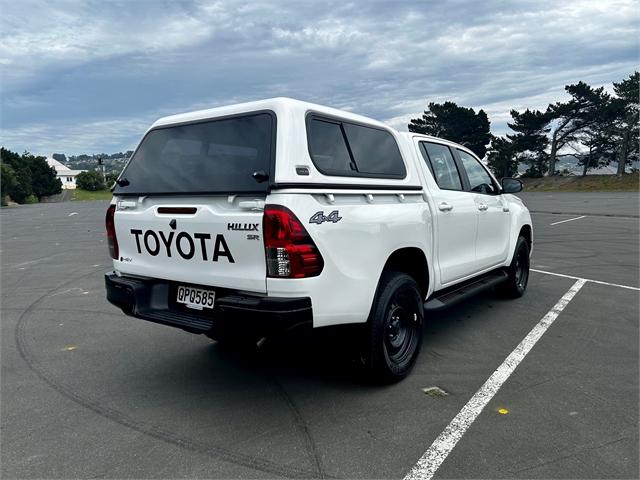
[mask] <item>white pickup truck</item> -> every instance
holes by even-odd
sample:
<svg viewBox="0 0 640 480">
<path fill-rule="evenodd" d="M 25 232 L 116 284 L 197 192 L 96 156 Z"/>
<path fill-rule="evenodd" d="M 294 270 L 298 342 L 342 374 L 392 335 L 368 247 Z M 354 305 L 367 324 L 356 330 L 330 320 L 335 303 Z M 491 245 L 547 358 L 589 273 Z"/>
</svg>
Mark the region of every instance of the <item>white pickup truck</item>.
<svg viewBox="0 0 640 480">
<path fill-rule="evenodd" d="M 412 133 L 400 133 L 380 122 L 348 112 L 285 98 L 277 98 L 166 117 L 155 122 L 148 130 L 114 186 L 113 198 L 106 215 L 107 234 L 114 270 L 105 277 L 108 300 L 129 315 L 208 336 L 220 342 L 252 342 L 272 332 L 307 323 L 315 328 L 344 324 L 362 324 L 359 351 L 367 372 L 379 380 L 394 381 L 404 377 L 411 369 L 421 348 L 423 316 L 491 286 L 510 297 L 520 297 L 526 289 L 533 235 L 530 213 L 514 193 L 523 189 L 520 181 L 506 177 L 500 184 L 469 149 L 445 140 Z"/>
</svg>

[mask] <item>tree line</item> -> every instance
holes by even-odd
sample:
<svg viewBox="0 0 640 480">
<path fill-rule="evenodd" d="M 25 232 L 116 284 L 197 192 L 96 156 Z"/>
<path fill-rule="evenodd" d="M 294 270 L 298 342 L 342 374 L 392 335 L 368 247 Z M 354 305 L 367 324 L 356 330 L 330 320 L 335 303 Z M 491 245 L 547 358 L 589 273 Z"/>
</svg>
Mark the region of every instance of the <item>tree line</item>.
<svg viewBox="0 0 640 480">
<path fill-rule="evenodd" d="M 35 156 L 26 151 L 21 155 L 1 147 L 0 152 L 0 199 L 2 206 L 6 205 L 7 196 L 17 203 L 36 203 L 43 197 L 56 194 L 62 192 L 62 183 L 56 176 L 56 170 L 49 166 L 44 156 Z"/>
<path fill-rule="evenodd" d="M 523 111 L 511 110 L 511 121 L 507 125 L 512 132 L 503 137 L 495 136 L 490 132 L 490 123 L 486 114 L 482 109 L 476 113 L 473 108 L 462 107 L 453 102 L 431 103 L 421 117 L 409 120 L 408 131 L 440 137 L 459 143 L 469 148 L 481 158 L 486 158 L 488 165 L 496 175 L 505 177 L 516 175 L 520 164 L 526 167 L 524 175 L 534 177 L 561 174 L 556 167 L 560 158 L 566 156 L 575 156 L 584 176 L 591 169 L 613 164 L 617 166 L 617 175 L 626 174 L 626 166 L 640 159 L 639 143 L 640 121 L 640 75 L 637 70 L 627 78 L 613 85 L 613 94 L 608 93 L 604 87 L 595 88 L 582 81 L 564 87 L 569 96 L 568 100 L 551 104 L 544 111 L 528 109 Z"/>
<path fill-rule="evenodd" d="M 556 167 L 560 158 L 566 156 L 575 156 L 584 176 L 591 169 L 613 164 L 617 166 L 617 175 L 626 173 L 626 166 L 640 159 L 640 74 L 637 70 L 627 78 L 613 85 L 613 93 L 607 92 L 604 87 L 595 88 L 582 81 L 565 87 L 569 100 L 549 104 L 545 111 L 528 109 L 523 111 L 511 110 L 511 121 L 507 124 L 511 132 L 502 137 L 492 135 L 487 114 L 481 109 L 476 113 L 474 109 L 461 106 L 449 101 L 440 104 L 431 102 L 421 117 L 410 119 L 409 131 L 444 138 L 464 145 L 486 160 L 488 165 L 497 176 L 507 177 L 517 174 L 521 164 L 526 168 L 524 175 L 534 177 L 560 174 Z M 25 152 L 21 155 L 1 147 L 0 152 L 0 198 L 4 206 L 7 196 L 17 203 L 33 203 L 45 196 L 60 193 L 62 187 L 54 168 L 48 166 L 45 158 Z M 103 177 L 97 170 L 78 175 L 77 182 L 79 187 L 88 190 L 102 190 L 114 183 L 119 168 Z M 95 168 L 94 162 L 102 163 L 104 159 L 123 162 L 134 152 L 128 151 L 111 154 L 67 156 L 59 153 L 52 154 L 56 160 L 67 163 L 91 162 L 91 168 Z"/>
</svg>

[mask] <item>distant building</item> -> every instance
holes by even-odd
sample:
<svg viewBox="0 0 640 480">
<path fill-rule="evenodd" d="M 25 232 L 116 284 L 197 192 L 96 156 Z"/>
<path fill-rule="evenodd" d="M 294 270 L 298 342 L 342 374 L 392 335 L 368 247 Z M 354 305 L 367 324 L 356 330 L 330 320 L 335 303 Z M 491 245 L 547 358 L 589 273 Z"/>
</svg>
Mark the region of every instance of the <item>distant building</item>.
<svg viewBox="0 0 640 480">
<path fill-rule="evenodd" d="M 76 189 L 76 178 L 79 173 L 87 171 L 85 170 L 72 170 L 70 169 L 60 162 L 52 158 L 48 157 L 46 160 L 50 167 L 53 167 L 56 171 L 56 177 L 61 180 L 63 189 Z"/>
</svg>

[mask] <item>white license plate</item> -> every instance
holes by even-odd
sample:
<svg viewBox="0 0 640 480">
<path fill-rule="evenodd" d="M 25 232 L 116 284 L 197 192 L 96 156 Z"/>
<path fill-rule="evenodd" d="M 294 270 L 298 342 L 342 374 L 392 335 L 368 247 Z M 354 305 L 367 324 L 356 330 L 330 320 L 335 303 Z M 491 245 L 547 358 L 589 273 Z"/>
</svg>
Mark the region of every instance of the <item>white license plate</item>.
<svg viewBox="0 0 640 480">
<path fill-rule="evenodd" d="M 211 290 L 200 289 L 187 286 L 178 286 L 176 301 L 187 306 L 188 307 L 200 310 L 205 309 L 213 309 L 215 298 L 215 292 Z"/>
</svg>

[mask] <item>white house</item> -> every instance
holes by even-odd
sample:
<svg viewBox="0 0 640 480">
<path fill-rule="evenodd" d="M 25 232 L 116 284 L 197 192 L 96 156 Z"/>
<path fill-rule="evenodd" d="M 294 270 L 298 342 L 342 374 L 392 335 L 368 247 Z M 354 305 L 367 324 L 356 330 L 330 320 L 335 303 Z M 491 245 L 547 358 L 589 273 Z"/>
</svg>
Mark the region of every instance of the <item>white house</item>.
<svg viewBox="0 0 640 480">
<path fill-rule="evenodd" d="M 60 162 L 52 158 L 47 158 L 47 163 L 56 170 L 56 177 L 61 180 L 63 189 L 76 189 L 76 178 L 79 173 L 86 171 L 87 170 L 72 170 L 67 167 Z"/>
</svg>

